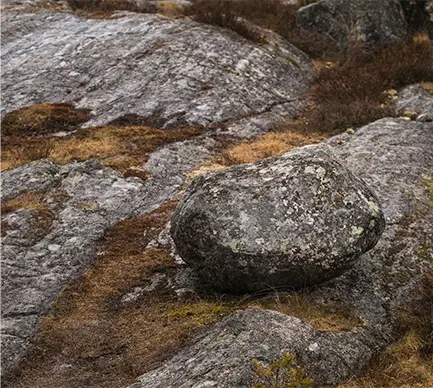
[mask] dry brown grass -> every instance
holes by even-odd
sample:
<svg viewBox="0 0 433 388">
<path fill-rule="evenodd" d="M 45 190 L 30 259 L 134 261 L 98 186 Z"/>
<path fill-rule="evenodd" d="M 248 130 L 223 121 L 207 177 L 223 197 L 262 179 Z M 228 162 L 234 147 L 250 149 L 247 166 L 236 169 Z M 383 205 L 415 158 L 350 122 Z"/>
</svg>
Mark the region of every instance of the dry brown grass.
<svg viewBox="0 0 433 388">
<path fill-rule="evenodd" d="M 210 1 L 206 0 L 194 0 L 191 5 L 185 8 L 184 13 L 196 20 L 203 23 L 220 26 L 234 31 L 250 40 L 260 43 L 265 43 L 266 39 L 260 31 L 253 26 L 256 25 L 276 32 L 308 54 L 316 58 L 334 58 L 337 54 L 336 50 L 327 42 L 319 38 L 313 33 L 309 31 L 301 30 L 296 27 L 296 16 L 299 6 L 283 4 L 281 0 L 214 0 Z M 247 24 L 240 19 L 248 20 L 252 25 Z"/>
<path fill-rule="evenodd" d="M 121 302 L 121 296 L 137 287 L 145 286 L 154 273 L 162 274 L 172 279 L 177 271 L 167 250 L 154 248 L 146 248 L 147 244 L 156 237 L 168 221 L 175 206 L 174 202 L 164 205 L 153 213 L 134 219 L 122 221 L 104 236 L 100 243 L 96 262 L 82 277 L 64 289 L 55 302 L 52 314 L 46 318 L 36 338 L 32 352 L 25 362 L 20 365 L 19 372 L 7 377 L 12 386 L 55 388 L 60 386 L 123 387 L 133 382 L 137 376 L 157 366 L 191 338 L 198 330 L 222 318 L 237 309 L 250 308 L 268 308 L 295 315 L 303 319 L 310 319 L 316 327 L 326 330 L 345 330 L 358 323 L 336 306 L 325 308 L 311 305 L 304 297 L 287 294 L 278 294 L 260 299 L 256 296 L 237 299 L 223 295 L 205 294 L 181 298 L 177 297 L 172 289 L 163 283 L 152 292 L 132 303 L 126 305 Z"/>
<path fill-rule="evenodd" d="M 177 130 L 160 130 L 142 126 L 132 127 L 108 126 L 104 127 L 94 127 L 86 129 L 81 129 L 67 137 L 53 138 L 48 139 L 42 138 L 35 139 L 18 137 L 4 138 L 2 144 L 2 169 L 13 168 L 41 158 L 50 158 L 61 165 L 74 161 L 82 161 L 92 158 L 97 158 L 102 164 L 116 169 L 128 176 L 138 176 L 142 178 L 146 178 L 146 173 L 142 170 L 141 166 L 147 159 L 148 154 L 164 144 L 184 140 L 198 134 L 198 131 L 192 128 L 185 128 Z"/>
<path fill-rule="evenodd" d="M 279 132 L 271 132 L 251 141 L 232 146 L 223 152 L 218 158 L 220 160 L 226 165 L 240 164 L 254 162 L 272 156 L 280 155 L 293 149 L 299 147 L 320 142 L 326 138 L 323 134 L 309 133 L 302 133 L 295 130 L 286 129 L 285 131 Z"/>
<path fill-rule="evenodd" d="M 353 379 L 338 388 L 410 388 L 421 387 L 425 388 L 433 386 L 433 270 L 425 272 L 423 281 L 419 288 L 414 294 L 412 305 L 408 306 L 402 311 L 398 323 L 397 340 L 383 352 L 375 358 L 363 376 Z"/>
<path fill-rule="evenodd" d="M 2 136 L 25 136 L 44 135 L 62 131 L 70 131 L 75 129 L 82 123 L 90 119 L 89 111 L 85 109 L 77 109 L 70 103 L 43 103 L 29 106 L 7 113 L 1 121 Z"/>
<path fill-rule="evenodd" d="M 33 190 L 24 193 L 10 200 L 2 201 L 1 206 L 1 214 L 4 215 L 23 209 L 33 211 L 31 220 L 32 238 L 33 241 L 38 241 L 50 232 L 54 218 L 54 214 L 50 209 L 45 201 L 47 197 L 47 193 Z M 9 224 L 6 222 L 2 222 L 2 236 L 4 236 L 10 228 Z"/>
<path fill-rule="evenodd" d="M 250 303 L 250 306 L 258 308 L 274 310 L 284 314 L 293 316 L 311 324 L 316 329 L 320 331 L 326 331 L 337 332 L 350 330 L 356 327 L 363 325 L 363 322 L 349 309 L 336 303 L 330 303 L 327 305 L 320 305 L 312 302 L 304 295 L 296 293 L 290 293 L 278 292 L 259 299 Z"/>
<path fill-rule="evenodd" d="M 71 9 L 84 16 L 101 18 L 108 17 L 115 11 L 124 11 L 148 13 L 157 13 L 157 7 L 155 4 L 145 3 L 140 7 L 132 1 L 124 0 L 67 0 L 67 2 L 71 8 Z"/>
<path fill-rule="evenodd" d="M 344 58 L 333 66 L 322 68 L 319 77 L 313 86 L 310 96 L 314 106 L 305 114 L 306 130 L 314 132 L 338 133 L 348 128 L 363 126 L 382 117 L 391 117 L 395 115 L 392 105 L 393 101 L 385 91 L 392 89 L 397 89 L 406 85 L 421 82 L 431 82 L 433 78 L 433 69 L 431 65 L 431 59 L 433 55 L 433 43 L 425 35 L 424 37 L 372 53 L 368 53 L 361 48 L 354 49 Z"/>
</svg>

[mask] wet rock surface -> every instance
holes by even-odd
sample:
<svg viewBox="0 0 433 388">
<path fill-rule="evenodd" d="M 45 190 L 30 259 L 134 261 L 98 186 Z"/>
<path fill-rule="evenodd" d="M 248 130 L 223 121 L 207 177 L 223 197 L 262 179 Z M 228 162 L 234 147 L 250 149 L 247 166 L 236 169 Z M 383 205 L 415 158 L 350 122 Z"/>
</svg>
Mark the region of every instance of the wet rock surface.
<svg viewBox="0 0 433 388">
<path fill-rule="evenodd" d="M 337 276 L 346 269 L 351 267 L 357 258 L 376 244 L 384 228 L 384 221 L 379 204 L 364 184 L 333 158 L 326 146 L 308 146 L 276 158 L 271 158 L 255 163 L 234 167 L 196 179 L 191 185 L 173 215 L 171 233 L 179 253 L 186 262 L 196 269 L 206 283 L 219 290 L 233 293 L 258 291 L 269 288 L 297 288 L 314 285 Z"/>
<path fill-rule="evenodd" d="M 2 114 L 21 107 L 42 102 L 59 102 L 70 101 L 92 110 L 94 117 L 86 125 L 100 125 L 109 123 L 126 115 L 135 115 L 150 123 L 154 122 L 163 127 L 173 127 L 188 123 L 205 125 L 251 114 L 259 115 L 280 104 L 289 104 L 299 108 L 301 98 L 308 88 L 314 75 L 314 69 L 309 58 L 289 43 L 277 46 L 258 45 L 230 31 L 200 24 L 187 19 L 172 20 L 156 15 L 126 13 L 109 20 L 80 18 L 68 12 L 47 12 L 29 13 L 3 12 L 1 16 L 3 25 L 2 32 L 2 77 L 4 90 L 2 108 Z"/>
<path fill-rule="evenodd" d="M 407 28 L 403 10 L 398 0 L 385 0 L 381 1 L 369 0 L 358 0 L 353 2 L 349 2 L 342 0 L 321 0 L 302 8 L 298 11 L 297 20 L 297 25 L 301 28 L 312 30 L 323 36 L 332 40 L 340 47 L 345 49 L 360 43 L 372 46 L 384 46 L 397 43 L 403 41 L 406 36 Z"/>
<path fill-rule="evenodd" d="M 352 269 L 335 279 L 311 291 L 310 297 L 318 301 L 334 301 L 354 308 L 365 324 L 347 332 L 318 332 L 302 323 L 269 311 L 257 312 L 241 312 L 223 321 L 208 332 L 197 338 L 191 346 L 181 351 L 161 367 L 140 377 L 132 388 L 194 386 L 229 387 L 250 387 L 253 381 L 249 356 L 269 363 L 281 357 L 286 352 L 294 353 L 317 384 L 340 384 L 362 370 L 374 354 L 381 350 L 391 341 L 395 320 L 398 313 L 409 302 L 424 269 L 429 266 L 427 257 L 420 249 L 426 244 L 432 245 L 432 229 L 431 194 L 422 182 L 431 178 L 433 163 L 430 150 L 433 140 L 432 124 L 398 119 L 383 119 L 359 129 L 355 135 L 338 136 L 329 141 L 333 151 L 352 172 L 363 179 L 376 194 L 381 205 L 387 222 L 387 226 L 378 244 L 372 250 L 361 256 Z M 260 345 L 259 355 L 254 352 L 255 346 L 246 346 L 243 340 L 252 341 L 256 330 Z M 286 330 L 282 340 L 279 330 Z M 262 338 L 259 334 L 265 330 L 267 335 Z"/>
</svg>

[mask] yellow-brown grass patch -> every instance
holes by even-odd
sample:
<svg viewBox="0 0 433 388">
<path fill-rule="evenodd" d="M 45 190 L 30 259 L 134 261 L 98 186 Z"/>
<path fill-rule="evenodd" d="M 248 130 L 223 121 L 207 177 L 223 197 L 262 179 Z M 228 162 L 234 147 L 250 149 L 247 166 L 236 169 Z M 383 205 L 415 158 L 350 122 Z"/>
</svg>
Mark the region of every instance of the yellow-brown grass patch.
<svg viewBox="0 0 433 388">
<path fill-rule="evenodd" d="M 317 143 L 327 139 L 323 134 L 311 133 L 305 133 L 294 131 L 286 130 L 281 132 L 271 132 L 264 135 L 251 141 L 234 145 L 222 152 L 222 155 L 218 157 L 222 164 L 228 165 L 248 163 L 257 161 L 272 156 L 277 156 L 301 146 Z"/>
<path fill-rule="evenodd" d="M 397 322 L 398 326 L 396 340 L 385 351 L 374 358 L 368 368 L 362 376 L 353 379 L 338 388 L 413 388 L 417 387 L 424 388 L 433 386 L 433 271 L 429 270 L 424 273 L 423 281 L 414 295 L 412 304 L 405 307 L 402 311 Z"/>
<path fill-rule="evenodd" d="M 2 133 L 3 136 L 24 136 L 43 135 L 50 134 L 62 131 L 69 131 L 78 127 L 78 125 L 90 119 L 89 110 L 76 108 L 70 103 L 42 103 L 29 106 L 7 113 L 1 121 Z"/>
<path fill-rule="evenodd" d="M 158 235 L 169 219 L 175 206 L 172 201 L 150 214 L 121 222 L 106 234 L 100 243 L 96 262 L 82 277 L 64 289 L 55 302 L 52 314 L 46 318 L 35 340 L 34 348 L 27 360 L 20 365 L 19 372 L 7 379 L 17 386 L 24 387 L 94 386 L 103 387 L 123 387 L 133 382 L 137 376 L 158 366 L 161 362 L 186 343 L 199 330 L 221 319 L 237 309 L 252 308 L 268 308 L 297 316 L 302 319 L 312 319 L 314 326 L 329 330 L 345 330 L 358 323 L 351 318 L 344 320 L 344 314 L 336 307 L 332 310 L 311 306 L 307 299 L 289 294 L 262 298 L 252 297 L 236 298 L 223 295 L 203 293 L 192 296 L 178 297 L 173 290 L 162 285 L 130 305 L 121 303 L 121 295 L 148 284 L 150 278 L 157 273 L 172 278 L 177 271 L 168 250 L 157 248 L 146 248 L 147 244 Z M 320 314 L 324 314 L 321 321 Z"/>
<path fill-rule="evenodd" d="M 68 136 L 47 139 L 43 138 L 31 139 L 33 138 L 14 137 L 4 138 L 2 144 L 2 169 L 14 168 L 29 162 L 43 158 L 52 158 L 56 163 L 64 164 L 74 161 L 83 161 L 93 158 L 98 159 L 103 165 L 114 168 L 129 176 L 137 176 L 144 178 L 148 175 L 140 166 L 147 160 L 148 154 L 165 144 L 185 140 L 199 133 L 194 128 L 185 128 L 177 130 L 162 130 L 141 126 L 107 126 L 82 129 Z"/>
<path fill-rule="evenodd" d="M 51 228 L 54 218 L 54 213 L 49 208 L 45 200 L 47 197 L 47 193 L 32 190 L 21 194 L 13 199 L 2 201 L 1 208 L 1 214 L 4 215 L 23 209 L 33 211 L 32 222 L 32 238 L 38 240 L 47 235 Z M 2 235 L 4 236 L 9 229 L 9 224 L 6 222 L 2 222 Z"/>
</svg>

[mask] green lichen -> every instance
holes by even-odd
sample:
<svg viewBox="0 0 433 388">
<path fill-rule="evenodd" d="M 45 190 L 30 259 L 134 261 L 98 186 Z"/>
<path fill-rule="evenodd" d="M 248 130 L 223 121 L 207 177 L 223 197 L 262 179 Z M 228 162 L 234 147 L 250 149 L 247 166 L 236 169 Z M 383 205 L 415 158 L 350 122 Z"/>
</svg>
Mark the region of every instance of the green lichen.
<svg viewBox="0 0 433 388">
<path fill-rule="evenodd" d="M 365 231 L 364 230 L 362 227 L 352 226 L 351 231 L 351 235 L 354 236 L 358 236 L 363 235 L 361 234 Z"/>
</svg>

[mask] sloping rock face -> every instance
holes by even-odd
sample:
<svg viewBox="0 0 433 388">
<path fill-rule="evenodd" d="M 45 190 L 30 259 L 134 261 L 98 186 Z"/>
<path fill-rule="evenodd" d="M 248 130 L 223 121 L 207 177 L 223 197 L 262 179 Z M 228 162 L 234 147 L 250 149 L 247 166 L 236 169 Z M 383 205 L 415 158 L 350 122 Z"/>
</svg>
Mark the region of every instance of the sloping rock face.
<svg viewBox="0 0 433 388">
<path fill-rule="evenodd" d="M 299 322 L 270 311 L 240 313 L 228 318 L 200 337 L 189 347 L 181 351 L 161 367 L 140 377 L 133 388 L 192 387 L 251 387 L 253 380 L 250 357 L 267 362 L 274 361 L 287 352 L 295 353 L 317 385 L 340 384 L 362 370 L 376 353 L 384 348 L 390 341 L 398 312 L 412 300 L 414 292 L 424 269 L 431 266 L 433 226 L 432 199 L 427 183 L 432 181 L 433 160 L 431 156 L 431 146 L 433 142 L 433 124 L 399 119 L 383 119 L 364 127 L 355 134 L 335 137 L 329 141 L 334 153 L 358 176 L 364 180 L 375 192 L 385 215 L 387 226 L 378 244 L 359 259 L 351 270 L 313 290 L 309 296 L 314 300 L 340 303 L 354 309 L 365 324 L 347 332 L 318 332 Z M 256 330 L 260 343 L 255 345 L 254 338 Z M 256 346 L 260 346 L 260 352 L 253 351 Z M 246 341 L 252 341 L 253 346 L 247 346 Z M 263 329 L 267 335 L 262 336 Z"/>
<path fill-rule="evenodd" d="M 399 92 L 399 96 L 396 102 L 396 111 L 403 113 L 412 113 L 416 116 L 416 120 L 419 121 L 429 122 L 433 121 L 433 96 L 425 91 L 421 86 L 417 85 L 412 85 L 405 88 Z"/>
<path fill-rule="evenodd" d="M 200 143 L 198 151 L 188 143 L 184 147 L 191 154 L 184 161 L 173 152 L 170 158 L 159 159 L 159 170 L 149 169 L 154 175 L 145 182 L 137 178 L 124 178 L 121 174 L 94 161 L 59 166 L 49 160 L 41 160 L 2 173 L 2 201 L 13 199 L 24 193 L 42 193 L 49 217 L 43 224 L 37 211 L 30 209 L 21 209 L 2 215 L 2 372 L 7 374 L 26 353 L 32 338 L 59 291 L 67 284 L 79 276 L 90 266 L 95 255 L 96 243 L 105 231 L 123 219 L 151 212 L 170 199 L 179 194 L 184 180 L 183 173 L 210 156 L 205 146 L 212 147 L 212 141 Z M 182 149 L 182 142 L 177 145 Z"/>
<path fill-rule="evenodd" d="M 399 0 L 383 0 L 379 1 L 371 0 L 358 0 L 354 1 L 336 0 L 321 0 L 317 2 L 304 7 L 299 10 L 297 16 L 297 25 L 301 28 L 312 30 L 321 35 L 332 40 L 341 48 L 346 49 L 360 43 L 372 46 L 384 46 L 394 44 L 405 39 L 407 32 L 407 28 L 403 10 L 400 4 Z"/>
<path fill-rule="evenodd" d="M 189 20 L 169 20 L 161 16 L 126 13 L 109 20 L 79 18 L 73 14 L 62 12 L 40 12 L 34 13 L 2 12 L 2 70 L 3 90 L 2 113 L 35 103 L 71 101 L 92 110 L 94 117 L 86 125 L 103 125 L 124 116 L 135 117 L 136 122 L 149 122 L 161 127 L 172 127 L 186 123 L 205 125 L 247 115 L 262 114 L 281 104 L 301 105 L 299 100 L 308 88 L 314 75 L 314 69 L 309 58 L 289 43 L 284 43 L 278 47 L 258 45 L 230 31 L 200 24 Z"/>
<path fill-rule="evenodd" d="M 384 228 L 384 220 L 379 204 L 364 184 L 333 158 L 325 146 L 319 147 L 312 146 L 288 153 L 281 157 L 241 166 L 237 166 L 196 179 L 188 189 L 172 218 L 171 234 L 181 257 L 197 271 L 205 282 L 220 290 L 230 292 L 251 292 L 276 287 L 297 288 L 314 285 L 337 276 L 352 265 L 357 258 L 376 244 Z"/>
</svg>

